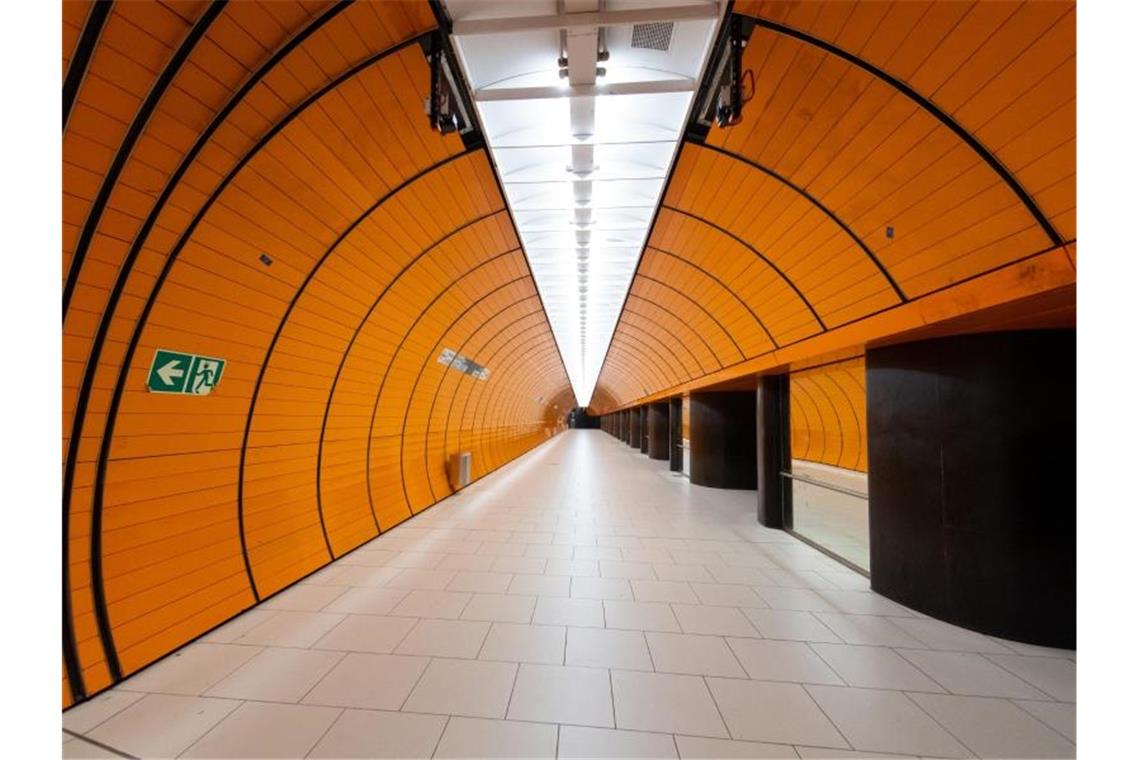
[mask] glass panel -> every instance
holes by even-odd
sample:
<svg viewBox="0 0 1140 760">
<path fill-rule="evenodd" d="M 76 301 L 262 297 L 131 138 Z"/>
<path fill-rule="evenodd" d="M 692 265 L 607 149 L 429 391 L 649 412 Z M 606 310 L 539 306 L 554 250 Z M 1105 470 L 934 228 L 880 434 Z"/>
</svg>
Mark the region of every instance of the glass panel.
<svg viewBox="0 0 1140 760">
<path fill-rule="evenodd" d="M 865 368 L 862 356 L 790 373 L 789 385 L 791 436 L 791 472 L 784 475 L 790 479 L 792 499 L 792 528 L 796 533 L 865 570 L 869 569 L 869 514 L 867 492 L 867 453 Z"/>
</svg>

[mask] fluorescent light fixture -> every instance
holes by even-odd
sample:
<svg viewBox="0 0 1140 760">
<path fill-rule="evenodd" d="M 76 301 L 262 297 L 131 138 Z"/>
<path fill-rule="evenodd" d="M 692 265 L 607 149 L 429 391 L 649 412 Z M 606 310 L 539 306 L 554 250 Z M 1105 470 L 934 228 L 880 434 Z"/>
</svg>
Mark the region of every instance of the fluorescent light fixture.
<svg viewBox="0 0 1140 760">
<path fill-rule="evenodd" d="M 579 406 L 589 404 L 651 224 L 695 93 L 666 86 L 681 79 L 699 82 L 719 18 L 713 10 L 676 20 L 668 50 L 633 48 L 631 24 L 606 26 L 604 41 L 610 57 L 603 64 L 595 60 L 600 40 L 597 28 L 569 21 L 566 33 L 549 28 L 549 17 L 536 29 L 529 18 L 543 12 L 544 4 L 505 4 L 481 0 L 446 0 L 447 9 L 458 29 L 465 24 L 503 25 L 504 33 L 456 36 L 453 41 L 475 95 L 476 109 Z M 650 7 L 636 13 L 647 18 L 671 12 Z M 589 13 L 589 0 L 577 0 L 567 6 Z M 560 78 L 558 58 L 568 58 L 568 76 Z M 605 79 L 598 79 L 597 67 L 605 67 Z"/>
</svg>

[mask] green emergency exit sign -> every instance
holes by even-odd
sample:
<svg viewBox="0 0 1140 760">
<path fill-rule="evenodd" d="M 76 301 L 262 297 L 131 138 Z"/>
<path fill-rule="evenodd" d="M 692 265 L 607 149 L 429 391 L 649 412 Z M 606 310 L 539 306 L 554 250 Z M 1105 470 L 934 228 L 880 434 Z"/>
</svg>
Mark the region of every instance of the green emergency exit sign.
<svg viewBox="0 0 1140 760">
<path fill-rule="evenodd" d="M 148 389 L 152 392 L 191 395 L 209 395 L 220 381 L 225 364 L 223 359 L 161 349 L 157 349 L 153 358 L 148 377 Z"/>
</svg>

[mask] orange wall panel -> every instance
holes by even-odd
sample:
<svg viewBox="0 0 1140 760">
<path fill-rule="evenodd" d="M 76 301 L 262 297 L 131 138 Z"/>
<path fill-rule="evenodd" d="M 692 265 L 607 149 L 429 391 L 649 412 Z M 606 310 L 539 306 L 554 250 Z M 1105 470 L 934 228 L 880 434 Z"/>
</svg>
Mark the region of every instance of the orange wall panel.
<svg viewBox="0 0 1140 760">
<path fill-rule="evenodd" d="M 64 449 L 66 544 L 65 706 L 96 693 L 447 496 L 446 457 L 464 445 L 473 447 L 480 476 L 538 444 L 563 425 L 554 399 L 567 403 L 569 385 L 485 149 L 431 131 L 421 109 L 430 75 L 419 41 L 436 26 L 427 2 L 286 4 L 247 1 L 208 11 L 207 4 L 116 3 L 89 65 L 64 137 L 65 312 L 64 329 Z M 148 393 L 147 376 L 157 348 L 222 357 L 227 362 L 222 380 L 208 397 Z M 436 362 L 445 346 L 488 366 L 492 375 L 482 381 Z M 65 18 L 65 41 L 81 34 L 76 10 Z M 524 344 L 528 351 L 491 355 L 499 346 Z"/>
</svg>

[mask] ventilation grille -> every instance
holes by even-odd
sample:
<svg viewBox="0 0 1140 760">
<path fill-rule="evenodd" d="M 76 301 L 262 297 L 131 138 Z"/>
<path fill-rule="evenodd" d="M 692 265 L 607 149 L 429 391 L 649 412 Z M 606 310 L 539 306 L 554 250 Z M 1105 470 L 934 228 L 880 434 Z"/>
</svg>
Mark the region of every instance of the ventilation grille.
<svg viewBox="0 0 1140 760">
<path fill-rule="evenodd" d="M 674 26 L 673 22 L 657 22 L 655 23 L 634 24 L 632 28 L 632 35 L 631 48 L 653 49 L 666 52 L 670 46 Z"/>
</svg>

